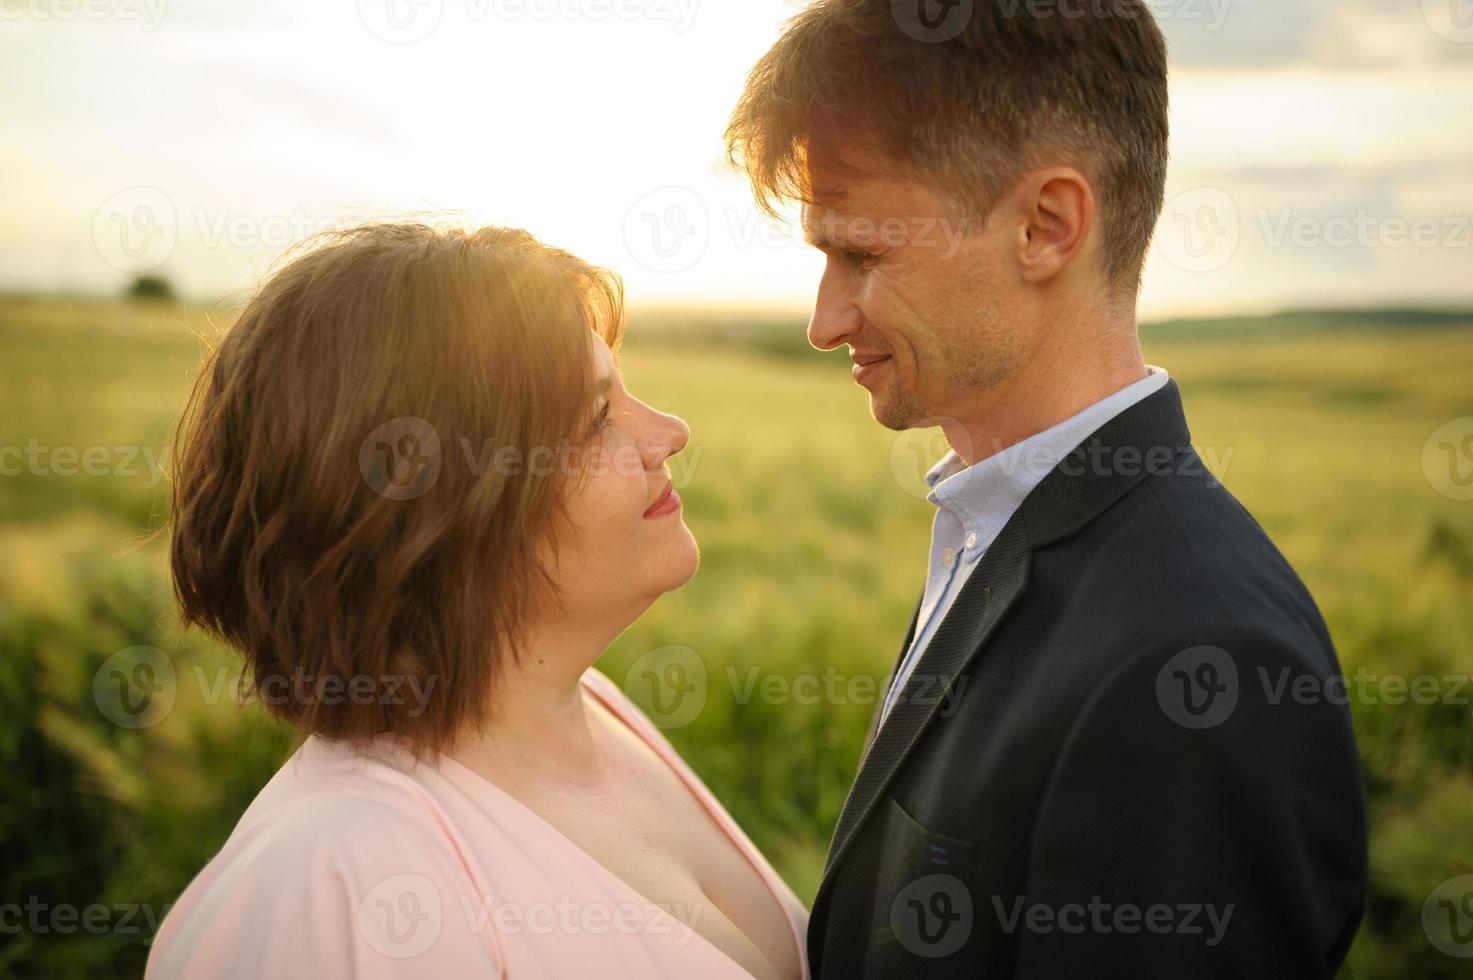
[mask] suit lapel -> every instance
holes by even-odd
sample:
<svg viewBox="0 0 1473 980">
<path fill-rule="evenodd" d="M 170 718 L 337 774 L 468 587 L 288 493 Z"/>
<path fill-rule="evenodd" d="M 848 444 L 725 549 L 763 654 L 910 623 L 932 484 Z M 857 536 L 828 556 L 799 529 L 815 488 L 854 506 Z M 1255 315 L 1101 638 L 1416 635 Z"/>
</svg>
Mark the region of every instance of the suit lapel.
<svg viewBox="0 0 1473 980">
<path fill-rule="evenodd" d="M 863 758 L 858 775 L 843 808 L 826 860 L 824 885 L 828 885 L 827 871 L 841 859 L 854 833 L 883 794 L 946 698 L 939 693 L 949 690 L 1026 587 L 1029 551 L 1024 523 L 1020 513 L 1012 519 L 975 568 L 902 689 L 887 719 L 880 725 Z M 825 889 L 821 886 L 815 905 Z"/>
<path fill-rule="evenodd" d="M 866 753 L 872 743 L 879 726 L 885 700 L 914 637 L 918 626 L 920 610 L 924 602 L 924 594 L 918 600 L 907 631 L 894 662 L 886 683 L 882 689 L 882 695 L 873 713 L 863 744 Z"/>
</svg>

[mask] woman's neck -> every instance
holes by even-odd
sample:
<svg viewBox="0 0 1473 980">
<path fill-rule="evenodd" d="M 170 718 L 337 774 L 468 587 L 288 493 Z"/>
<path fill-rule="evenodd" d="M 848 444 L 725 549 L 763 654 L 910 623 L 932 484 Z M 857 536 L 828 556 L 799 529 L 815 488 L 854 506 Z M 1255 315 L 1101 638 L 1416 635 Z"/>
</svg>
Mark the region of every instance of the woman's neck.
<svg viewBox="0 0 1473 980">
<path fill-rule="evenodd" d="M 484 773 L 505 772 L 511 764 L 517 771 L 582 784 L 597 783 L 604 771 L 603 760 L 582 692 L 582 678 L 606 645 L 567 628 L 531 632 L 518 657 L 510 657 L 499 672 L 488 702 L 486 725 L 480 730 L 463 732 L 449 753 L 458 761 Z"/>
</svg>

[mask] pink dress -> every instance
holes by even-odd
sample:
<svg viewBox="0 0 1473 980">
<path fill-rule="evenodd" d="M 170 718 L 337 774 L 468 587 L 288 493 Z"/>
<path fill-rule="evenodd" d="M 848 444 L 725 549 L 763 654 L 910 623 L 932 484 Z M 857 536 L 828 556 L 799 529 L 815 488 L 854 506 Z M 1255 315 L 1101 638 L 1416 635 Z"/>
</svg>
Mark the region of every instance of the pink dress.
<svg viewBox="0 0 1473 980">
<path fill-rule="evenodd" d="M 192 882 L 165 918 L 151 951 L 146 977 L 461 978 L 749 978 L 749 973 L 689 926 L 701 910 L 659 909 L 522 803 L 449 757 L 415 766 L 398 756 L 368 758 L 336 743 L 311 737 L 256 797 L 223 847 Z M 801 958 L 806 911 L 738 826 L 652 723 L 604 675 L 590 668 L 582 683 L 664 759 L 758 872 L 788 916 Z"/>
</svg>

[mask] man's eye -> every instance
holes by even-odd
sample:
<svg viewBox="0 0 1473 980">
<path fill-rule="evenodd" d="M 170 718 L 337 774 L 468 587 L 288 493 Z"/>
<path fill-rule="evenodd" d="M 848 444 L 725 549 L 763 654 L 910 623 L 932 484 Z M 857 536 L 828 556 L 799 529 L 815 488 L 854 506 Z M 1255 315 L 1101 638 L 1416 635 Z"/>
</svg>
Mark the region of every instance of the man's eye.
<svg viewBox="0 0 1473 980">
<path fill-rule="evenodd" d="M 843 251 L 842 255 L 846 262 L 857 268 L 866 268 L 872 265 L 877 256 L 869 252 L 849 249 Z"/>
</svg>

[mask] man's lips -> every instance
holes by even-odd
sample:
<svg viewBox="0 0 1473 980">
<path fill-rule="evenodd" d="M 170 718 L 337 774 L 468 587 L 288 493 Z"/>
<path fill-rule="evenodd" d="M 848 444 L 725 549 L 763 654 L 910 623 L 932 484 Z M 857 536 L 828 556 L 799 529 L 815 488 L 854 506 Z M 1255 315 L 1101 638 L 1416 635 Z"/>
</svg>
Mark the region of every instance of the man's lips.
<svg viewBox="0 0 1473 980">
<path fill-rule="evenodd" d="M 679 497 L 673 489 L 673 483 L 667 480 L 660 494 L 644 513 L 643 517 L 650 518 L 672 513 L 680 508 L 681 502 Z"/>
<path fill-rule="evenodd" d="M 855 381 L 862 384 L 885 364 L 891 361 L 891 356 L 887 354 L 862 354 L 855 352 L 850 354 L 853 362 L 852 375 Z"/>
</svg>

